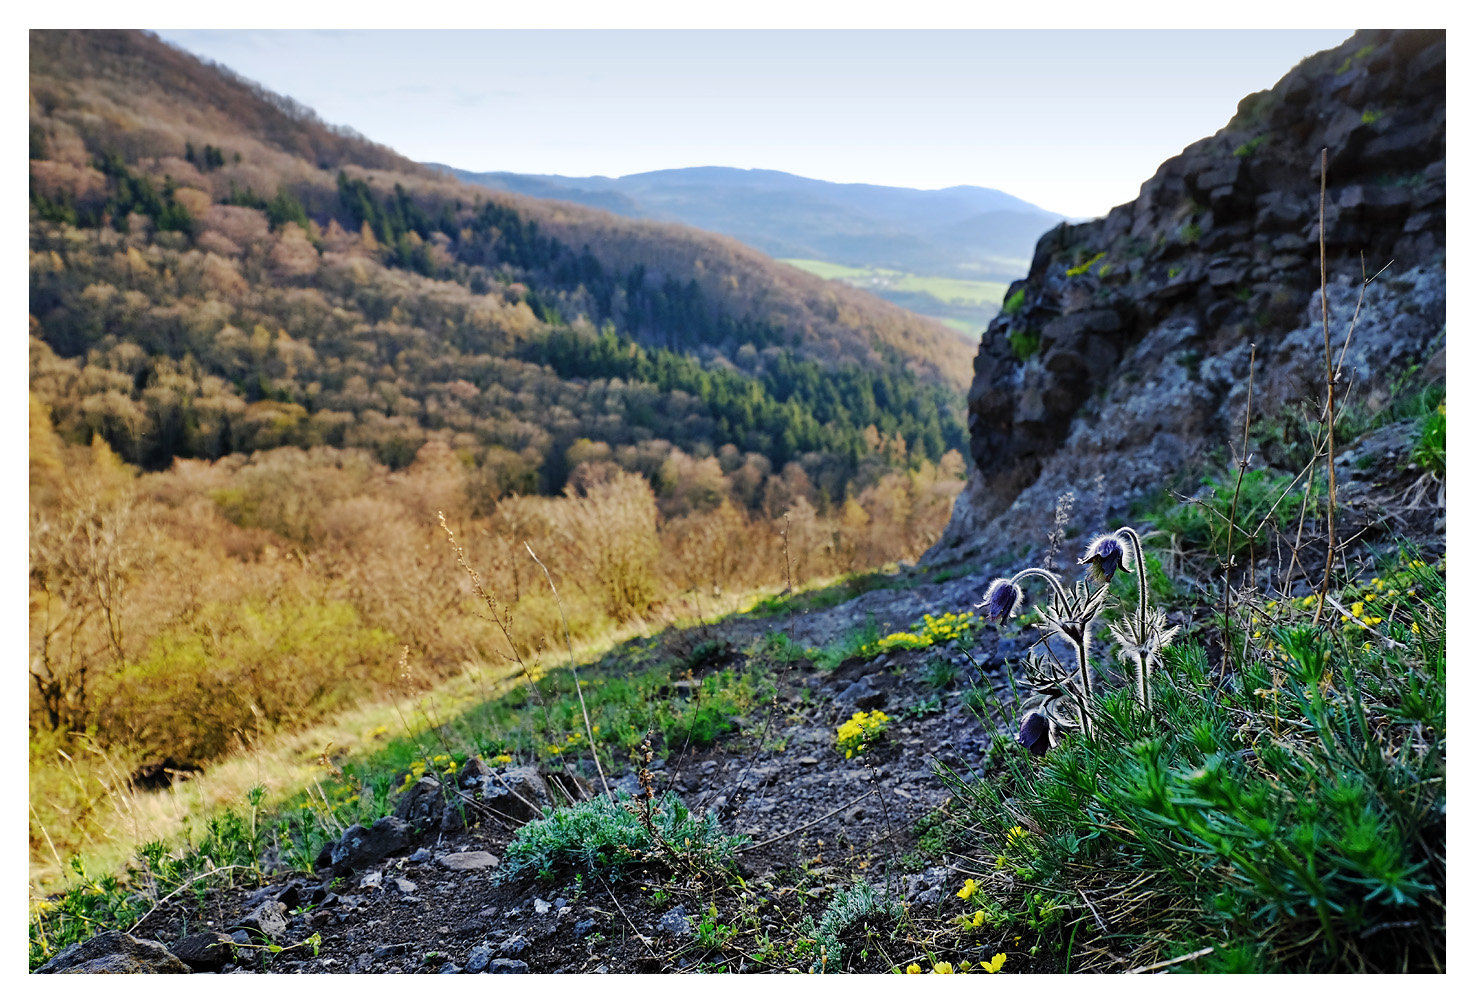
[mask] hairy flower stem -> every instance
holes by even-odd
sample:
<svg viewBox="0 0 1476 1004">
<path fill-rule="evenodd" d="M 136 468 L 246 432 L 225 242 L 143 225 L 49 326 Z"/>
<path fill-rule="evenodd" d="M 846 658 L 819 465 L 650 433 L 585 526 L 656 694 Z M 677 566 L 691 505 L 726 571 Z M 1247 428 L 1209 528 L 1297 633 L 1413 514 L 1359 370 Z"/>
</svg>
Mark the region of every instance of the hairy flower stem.
<svg viewBox="0 0 1476 1004">
<path fill-rule="evenodd" d="M 1083 728 L 1088 737 L 1094 735 L 1088 705 L 1091 694 L 1088 653 L 1090 638 L 1089 625 L 1083 625 L 1080 638 L 1067 635 L 1068 640 L 1072 645 L 1077 657 L 1082 693 L 1080 701 Z M 1017 586 L 1022 579 L 1032 576 L 1044 579 L 1050 584 L 1063 615 L 1071 609 L 1069 599 L 1058 576 L 1047 569 L 1032 567 L 1017 572 L 1009 581 Z"/>
<path fill-rule="evenodd" d="M 1133 653 L 1140 702 L 1146 714 L 1152 711 L 1152 700 L 1148 677 L 1150 671 L 1149 660 L 1145 651 L 1147 640 L 1148 580 L 1141 538 L 1134 528 L 1125 526 L 1116 531 L 1117 535 L 1129 544 L 1133 552 L 1133 568 L 1138 580 L 1136 619 L 1136 633 L 1140 648 Z"/>
</svg>

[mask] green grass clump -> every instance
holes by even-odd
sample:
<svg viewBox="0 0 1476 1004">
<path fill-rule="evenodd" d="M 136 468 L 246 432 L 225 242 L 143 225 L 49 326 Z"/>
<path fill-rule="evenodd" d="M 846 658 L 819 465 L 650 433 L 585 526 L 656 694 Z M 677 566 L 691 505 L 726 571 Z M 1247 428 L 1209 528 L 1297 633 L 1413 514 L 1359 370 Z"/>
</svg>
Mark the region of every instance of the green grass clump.
<svg viewBox="0 0 1476 1004">
<path fill-rule="evenodd" d="M 1242 144 L 1233 151 L 1233 155 L 1237 157 L 1244 157 L 1249 156 L 1255 153 L 1265 141 L 1267 137 L 1264 135 L 1259 135 Z"/>
<path fill-rule="evenodd" d="M 1224 557 L 1228 535 L 1227 517 L 1236 493 L 1236 478 L 1228 475 L 1204 479 L 1195 501 L 1181 502 L 1171 496 L 1165 496 L 1159 508 L 1142 514 L 1144 519 L 1153 523 L 1157 531 L 1176 537 L 1183 548 Z M 1302 489 L 1291 487 L 1292 475 L 1277 475 L 1264 468 L 1245 471 L 1236 506 L 1235 556 L 1248 554 L 1252 547 L 1259 548 L 1266 543 L 1270 531 L 1283 529 L 1297 516 L 1302 504 Z"/>
<path fill-rule="evenodd" d="M 1154 683 L 1153 713 L 1146 716 L 1129 688 L 1095 696 L 1092 736 L 1074 732 L 1043 757 L 1010 750 L 1002 773 L 984 781 L 946 776 L 957 795 L 951 810 L 985 845 L 973 857 L 994 857 L 1037 886 L 1066 892 L 1048 922 L 1082 965 L 1116 969 L 1211 948 L 1195 968 L 1242 971 L 1407 971 L 1444 969 L 1446 750 L 1445 582 L 1442 570 L 1404 556 L 1369 583 L 1349 584 L 1341 599 L 1355 616 L 1314 625 L 1310 604 L 1268 601 L 1247 617 L 1252 637 L 1225 677 L 1212 672 L 1205 651 L 1194 641 L 1170 646 Z M 1111 940 L 1098 934 L 1092 909 L 1114 924 Z"/>
<path fill-rule="evenodd" d="M 1018 313 L 1023 309 L 1026 296 L 1025 291 L 1022 287 L 1014 293 L 1008 296 L 1001 307 L 1001 312 L 1007 316 L 1013 316 Z"/>
<path fill-rule="evenodd" d="M 1011 331 L 1007 337 L 1012 351 L 1019 362 L 1024 362 L 1035 354 L 1039 349 L 1041 341 L 1040 333 L 1033 330 L 1026 330 L 1022 331 Z"/>
<path fill-rule="evenodd" d="M 1438 406 L 1426 415 L 1419 427 L 1417 436 L 1411 454 L 1411 460 L 1423 469 L 1443 478 L 1446 472 L 1446 453 L 1445 449 L 1446 427 L 1446 408 L 1443 400 Z"/>
<path fill-rule="evenodd" d="M 531 821 L 520 827 L 506 850 L 501 875 L 506 880 L 533 874 L 547 879 L 566 868 L 614 882 L 632 867 L 651 860 L 682 861 L 704 871 L 727 869 L 734 853 L 749 837 L 725 833 L 714 812 L 693 813 L 674 793 L 669 792 L 651 802 L 649 828 L 642 818 L 639 801 L 628 796 L 600 796 Z"/>
</svg>

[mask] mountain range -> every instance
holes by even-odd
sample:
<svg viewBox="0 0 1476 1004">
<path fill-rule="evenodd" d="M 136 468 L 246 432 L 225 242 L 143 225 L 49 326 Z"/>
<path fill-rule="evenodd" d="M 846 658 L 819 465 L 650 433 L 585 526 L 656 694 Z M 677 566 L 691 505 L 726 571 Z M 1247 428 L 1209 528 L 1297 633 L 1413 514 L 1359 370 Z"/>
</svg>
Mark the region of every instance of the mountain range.
<svg viewBox="0 0 1476 1004">
<path fill-rule="evenodd" d="M 762 252 L 828 278 L 837 278 L 975 335 L 999 307 L 1005 285 L 1027 271 L 1036 239 L 1066 218 L 1001 191 L 971 185 L 929 190 L 861 184 L 837 184 L 778 171 L 706 166 L 648 172 L 615 178 L 475 172 L 439 164 L 425 165 L 494 190 L 582 204 L 637 219 L 678 222 L 730 236 Z"/>
</svg>

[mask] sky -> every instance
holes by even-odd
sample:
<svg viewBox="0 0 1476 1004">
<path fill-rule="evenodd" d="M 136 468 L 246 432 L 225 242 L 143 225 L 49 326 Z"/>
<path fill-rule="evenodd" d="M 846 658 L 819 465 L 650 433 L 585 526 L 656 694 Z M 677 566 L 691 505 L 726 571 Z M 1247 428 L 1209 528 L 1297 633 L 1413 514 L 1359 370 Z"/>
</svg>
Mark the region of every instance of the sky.
<svg viewBox="0 0 1476 1004">
<path fill-rule="evenodd" d="M 311 107 L 327 122 L 348 126 L 414 159 L 476 171 L 617 176 L 659 169 L 712 165 L 780 170 L 823 180 L 933 189 L 965 184 L 996 188 L 1066 216 L 1091 218 L 1133 199 L 1163 161 L 1227 124 L 1244 95 L 1270 87 L 1303 57 L 1343 42 L 1353 30 L 880 30 L 374 31 L 158 30 L 160 36 Z"/>
</svg>

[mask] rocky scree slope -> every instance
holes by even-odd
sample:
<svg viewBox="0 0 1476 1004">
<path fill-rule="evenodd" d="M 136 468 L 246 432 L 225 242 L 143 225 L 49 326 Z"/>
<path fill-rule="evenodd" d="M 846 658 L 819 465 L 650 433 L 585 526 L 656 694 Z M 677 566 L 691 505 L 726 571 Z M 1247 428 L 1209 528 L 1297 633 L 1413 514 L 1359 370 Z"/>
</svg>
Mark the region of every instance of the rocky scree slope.
<svg viewBox="0 0 1476 1004">
<path fill-rule="evenodd" d="M 1387 401 L 1392 381 L 1416 364 L 1425 382 L 1443 382 L 1445 306 L 1445 40 L 1443 31 L 1359 31 L 1340 47 L 1311 56 L 1269 90 L 1247 96 L 1226 128 L 1164 163 L 1136 199 L 1087 224 L 1059 226 L 1040 240 L 1028 276 L 1012 285 L 1005 306 L 981 338 L 968 405 L 972 469 L 947 531 L 921 563 L 942 565 L 1006 552 L 1023 540 L 1045 542 L 1055 501 L 1066 490 L 1106 522 L 1124 519 L 1133 500 L 1241 439 L 1252 344 L 1256 347 L 1253 417 L 1268 416 L 1318 395 L 1326 380 L 1319 289 L 1318 215 L 1322 148 L 1327 150 L 1326 236 L 1334 362 L 1343 345 L 1363 278 L 1393 263 L 1367 290 L 1343 369 L 1348 400 L 1376 409 Z"/>
</svg>

